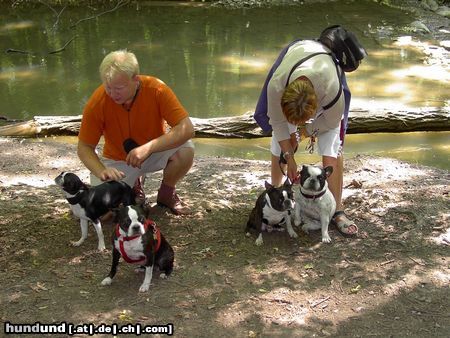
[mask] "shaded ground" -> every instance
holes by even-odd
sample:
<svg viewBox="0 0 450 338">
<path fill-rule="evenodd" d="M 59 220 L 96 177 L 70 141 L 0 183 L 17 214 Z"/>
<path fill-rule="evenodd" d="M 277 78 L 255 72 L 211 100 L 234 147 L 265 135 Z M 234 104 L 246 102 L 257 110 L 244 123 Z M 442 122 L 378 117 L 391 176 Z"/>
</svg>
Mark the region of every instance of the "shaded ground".
<svg viewBox="0 0 450 338">
<path fill-rule="evenodd" d="M 144 295 L 137 292 L 144 275 L 135 273 L 132 266 L 121 263 L 112 285 L 108 287 L 99 285 L 110 268 L 110 252 L 96 252 L 97 238 L 91 226 L 88 240 L 79 248 L 69 244 L 80 237 L 79 222 L 71 217 L 68 204 L 52 180 L 63 170 L 75 171 L 87 182 L 87 172 L 78 162 L 74 145 L 51 141 L 33 142 L 26 140 L 0 139 L 0 281 L 1 285 L 0 316 L 2 322 L 23 323 L 100 323 L 125 325 L 130 322 L 146 325 L 173 323 L 176 337 L 257 337 L 264 336 L 301 337 L 326 336 L 349 337 L 445 337 L 449 331 L 449 243 L 449 171 L 409 165 L 392 159 L 360 156 L 347 162 L 345 204 L 352 218 L 360 225 L 360 236 L 355 239 L 343 238 L 335 229 L 331 229 L 332 245 L 321 244 L 319 232 L 308 236 L 298 229 L 299 239 L 291 240 L 286 233 L 266 234 L 263 247 L 255 247 L 254 238 L 245 238 L 244 227 L 249 213 L 269 171 L 267 162 L 216 158 L 197 158 L 193 170 L 178 190 L 197 211 L 193 216 L 179 217 L 163 213 L 154 218 L 175 250 L 175 270 L 168 280 L 154 279 L 150 291 Z M 154 201 L 161 176 L 148 177 L 146 185 L 150 200 Z M 109 244 L 111 224 L 106 224 L 103 228 Z"/>
</svg>

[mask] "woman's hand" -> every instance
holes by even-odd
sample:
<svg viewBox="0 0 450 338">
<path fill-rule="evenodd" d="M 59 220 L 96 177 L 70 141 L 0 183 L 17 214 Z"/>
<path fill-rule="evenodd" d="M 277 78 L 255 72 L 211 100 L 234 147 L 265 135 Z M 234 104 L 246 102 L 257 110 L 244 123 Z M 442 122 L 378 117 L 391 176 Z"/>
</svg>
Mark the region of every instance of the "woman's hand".
<svg viewBox="0 0 450 338">
<path fill-rule="evenodd" d="M 287 170 L 286 174 L 292 183 L 296 181 L 297 179 L 298 174 L 297 171 L 297 165 L 293 155 L 287 160 Z"/>
</svg>

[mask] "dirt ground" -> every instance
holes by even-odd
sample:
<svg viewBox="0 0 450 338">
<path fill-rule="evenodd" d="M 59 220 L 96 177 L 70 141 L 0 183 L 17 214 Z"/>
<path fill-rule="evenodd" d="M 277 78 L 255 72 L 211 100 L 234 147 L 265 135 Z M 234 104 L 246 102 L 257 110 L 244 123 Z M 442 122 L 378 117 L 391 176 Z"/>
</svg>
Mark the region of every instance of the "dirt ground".
<svg viewBox="0 0 450 338">
<path fill-rule="evenodd" d="M 450 292 L 449 172 L 383 158 L 359 156 L 346 162 L 345 203 L 348 214 L 359 224 L 360 234 L 356 239 L 343 238 L 333 227 L 330 232 L 333 242 L 321 245 L 319 232 L 307 236 L 298 229 L 299 239 L 290 239 L 286 232 L 266 234 L 264 246 L 256 247 L 253 237 L 245 237 L 244 230 L 248 215 L 269 174 L 269 162 L 218 158 L 197 158 L 192 171 L 178 189 L 180 194 L 196 211 L 193 216 L 179 217 L 162 211 L 153 217 L 175 250 L 175 270 L 167 280 L 154 278 L 149 292 L 141 295 L 138 290 L 144 276 L 134 272 L 134 267 L 122 262 L 111 287 L 100 284 L 110 269 L 110 239 L 112 224 L 104 224 L 108 251 L 101 253 L 97 251 L 97 238 L 92 226 L 87 240 L 80 248 L 69 245 L 81 235 L 78 221 L 72 217 L 67 202 L 52 180 L 62 171 L 73 171 L 88 181 L 88 173 L 77 159 L 74 145 L 49 139 L 38 141 L 0 138 L 0 283 L 2 287 L 0 302 L 1 322 L 24 323 L 118 324 L 138 323 L 142 325 L 173 324 L 174 335 L 178 337 L 320 337 L 324 336 L 345 337 L 448 337 Z M 149 200 L 154 202 L 161 175 L 148 176 L 145 187 Z"/>
</svg>

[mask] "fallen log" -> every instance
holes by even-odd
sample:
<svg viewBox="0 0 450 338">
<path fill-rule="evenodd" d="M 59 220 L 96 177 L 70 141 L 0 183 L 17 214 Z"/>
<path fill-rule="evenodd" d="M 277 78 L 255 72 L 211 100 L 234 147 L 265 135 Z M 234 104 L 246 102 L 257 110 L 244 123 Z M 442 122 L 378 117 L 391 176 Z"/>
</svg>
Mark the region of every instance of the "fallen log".
<svg viewBox="0 0 450 338">
<path fill-rule="evenodd" d="M 440 131 L 450 131 L 450 107 L 434 108 L 414 108 L 394 112 L 384 109 L 373 111 L 362 109 L 354 109 L 350 112 L 348 134 L 387 132 Z M 32 120 L 0 126 L 0 136 L 19 137 L 29 137 L 57 135 L 77 135 L 81 124 L 81 115 L 75 116 L 35 116 Z M 252 117 L 252 111 L 239 116 L 203 119 L 204 118 L 192 118 L 198 138 L 256 138 L 268 136 L 263 133 Z"/>
</svg>

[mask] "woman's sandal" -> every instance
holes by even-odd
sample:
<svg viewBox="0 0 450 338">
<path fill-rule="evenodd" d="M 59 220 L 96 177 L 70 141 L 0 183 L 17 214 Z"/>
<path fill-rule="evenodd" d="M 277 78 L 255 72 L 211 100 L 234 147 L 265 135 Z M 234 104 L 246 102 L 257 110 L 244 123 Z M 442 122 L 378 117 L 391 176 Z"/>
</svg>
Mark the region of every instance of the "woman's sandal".
<svg viewBox="0 0 450 338">
<path fill-rule="evenodd" d="M 337 211 L 333 216 L 331 222 L 344 237 L 353 237 L 357 236 L 358 232 L 358 228 L 354 222 L 349 219 L 346 215 L 344 211 Z M 351 231 L 350 228 L 354 228 L 354 231 Z"/>
</svg>

